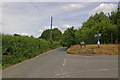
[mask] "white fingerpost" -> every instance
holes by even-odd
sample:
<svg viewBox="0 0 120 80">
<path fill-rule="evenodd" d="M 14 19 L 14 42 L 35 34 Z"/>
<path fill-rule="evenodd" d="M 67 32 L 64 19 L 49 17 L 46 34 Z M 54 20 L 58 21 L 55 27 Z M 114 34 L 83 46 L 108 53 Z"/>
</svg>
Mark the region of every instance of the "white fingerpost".
<svg viewBox="0 0 120 80">
<path fill-rule="evenodd" d="M 101 48 L 99 47 L 100 43 L 99 38 L 98 39 L 98 48 Z"/>
</svg>

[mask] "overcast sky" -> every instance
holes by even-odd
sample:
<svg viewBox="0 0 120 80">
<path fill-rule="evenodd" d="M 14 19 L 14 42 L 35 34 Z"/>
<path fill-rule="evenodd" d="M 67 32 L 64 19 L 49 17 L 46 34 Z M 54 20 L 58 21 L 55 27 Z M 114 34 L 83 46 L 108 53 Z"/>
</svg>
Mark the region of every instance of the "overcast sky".
<svg viewBox="0 0 120 80">
<path fill-rule="evenodd" d="M 50 29 L 50 18 L 52 15 L 53 19 L 53 28 L 58 28 L 63 32 L 68 28 L 72 26 L 76 27 L 74 28 L 76 29 L 80 28 L 83 22 L 85 22 L 90 16 L 95 14 L 97 11 L 98 13 L 102 11 L 107 14 L 107 13 L 111 13 L 109 12 L 116 10 L 117 6 L 118 3 L 116 2 L 31 2 L 4 2 L 2 7 L 3 11 L 3 17 L 2 15 L 3 22 L 3 26 L 2 33 L 6 34 L 12 34 L 17 33 L 23 35 L 32 35 L 36 37 L 39 37 L 44 30 L 49 29 Z"/>
</svg>

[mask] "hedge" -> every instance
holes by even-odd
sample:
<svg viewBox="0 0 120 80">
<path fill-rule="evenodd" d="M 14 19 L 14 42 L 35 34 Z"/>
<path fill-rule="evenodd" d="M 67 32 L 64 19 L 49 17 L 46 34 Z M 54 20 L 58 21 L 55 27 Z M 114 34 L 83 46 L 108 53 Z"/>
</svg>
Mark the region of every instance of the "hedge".
<svg viewBox="0 0 120 80">
<path fill-rule="evenodd" d="M 30 37 L 26 36 L 18 36 L 6 35 L 2 35 L 2 64 L 3 68 L 5 68 L 17 63 L 18 63 L 27 59 L 33 58 L 34 57 L 40 54 L 49 50 L 57 48 L 61 46 L 59 42 L 57 42 L 51 41 L 53 42 L 42 40 L 44 39 Z"/>
</svg>

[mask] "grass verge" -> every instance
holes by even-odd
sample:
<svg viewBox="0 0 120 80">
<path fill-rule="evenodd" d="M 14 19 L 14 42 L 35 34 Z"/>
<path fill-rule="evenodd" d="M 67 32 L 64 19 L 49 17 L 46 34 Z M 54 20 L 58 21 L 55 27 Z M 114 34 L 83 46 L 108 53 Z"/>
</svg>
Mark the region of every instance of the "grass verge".
<svg viewBox="0 0 120 80">
<path fill-rule="evenodd" d="M 67 53 L 70 54 L 75 54 L 88 55 L 118 55 L 118 45 L 116 44 L 101 44 L 99 49 L 98 46 L 99 45 L 86 45 L 86 48 L 84 47 L 81 48 L 80 45 L 76 45 L 72 46 L 71 47 L 67 49 Z"/>
</svg>

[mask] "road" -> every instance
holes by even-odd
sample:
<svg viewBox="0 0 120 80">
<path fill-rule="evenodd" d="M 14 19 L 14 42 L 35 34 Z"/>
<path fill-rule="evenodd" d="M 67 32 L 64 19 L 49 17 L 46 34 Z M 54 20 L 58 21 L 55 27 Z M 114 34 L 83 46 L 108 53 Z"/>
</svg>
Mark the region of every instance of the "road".
<svg viewBox="0 0 120 80">
<path fill-rule="evenodd" d="M 2 71 L 3 75 L 2 74 L 3 78 L 117 78 L 118 76 L 118 56 L 89 56 L 75 55 L 67 54 L 65 51 L 66 48 L 59 48 L 50 52 L 48 52 L 29 60 L 27 60 L 23 62 L 13 66 L 5 69 Z"/>
</svg>

